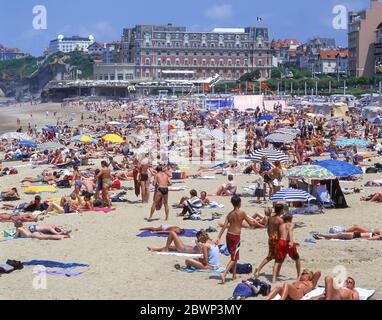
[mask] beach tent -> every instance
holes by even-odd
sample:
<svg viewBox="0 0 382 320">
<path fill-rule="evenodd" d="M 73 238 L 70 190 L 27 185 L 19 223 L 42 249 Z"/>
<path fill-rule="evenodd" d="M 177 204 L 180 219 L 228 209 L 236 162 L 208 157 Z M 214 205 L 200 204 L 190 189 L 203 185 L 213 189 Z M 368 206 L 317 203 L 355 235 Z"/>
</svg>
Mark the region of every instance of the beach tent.
<svg viewBox="0 0 382 320">
<path fill-rule="evenodd" d="M 342 190 L 338 179 L 333 179 L 335 180 L 328 180 L 324 182 L 326 182 L 326 186 L 332 200 L 336 209 L 343 208 L 348 208 L 348 206 L 344 195 Z"/>
<path fill-rule="evenodd" d="M 317 199 L 307 192 L 302 190 L 292 189 L 284 189 L 276 193 L 271 197 L 271 201 L 274 202 L 278 202 L 282 201 L 287 202 L 309 202 Z"/>
<path fill-rule="evenodd" d="M 264 149 L 260 149 L 258 150 L 257 150 L 249 156 L 249 160 L 250 159 L 257 162 L 261 162 L 261 159 L 265 156 L 267 157 L 270 162 L 279 161 L 283 164 L 287 164 L 290 162 L 288 156 L 282 152 L 277 150 Z"/>
<path fill-rule="evenodd" d="M 334 117 L 345 117 L 347 112 L 349 112 L 349 109 L 347 104 L 341 102 L 334 104 L 333 109 Z"/>
<path fill-rule="evenodd" d="M 314 163 L 314 165 L 317 165 L 325 168 L 334 174 L 337 178 L 344 177 L 350 177 L 356 175 L 363 174 L 362 170 L 356 166 L 350 163 L 344 161 L 326 160 L 322 160 L 324 161 L 319 161 Z"/>
</svg>

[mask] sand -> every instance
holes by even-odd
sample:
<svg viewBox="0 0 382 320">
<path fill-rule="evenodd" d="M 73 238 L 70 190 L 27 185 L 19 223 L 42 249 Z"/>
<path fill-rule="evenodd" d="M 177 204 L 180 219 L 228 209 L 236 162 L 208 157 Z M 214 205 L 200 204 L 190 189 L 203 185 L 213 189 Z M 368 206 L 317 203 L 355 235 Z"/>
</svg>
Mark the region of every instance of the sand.
<svg viewBox="0 0 382 320">
<path fill-rule="evenodd" d="M 183 264 L 185 259 L 176 257 L 162 257 L 147 251 L 146 246 L 164 246 L 165 238 L 137 238 L 138 228 L 148 226 L 159 226 L 165 223 L 163 211 L 155 215 L 160 221 L 148 223 L 143 219 L 148 217 L 149 205 L 116 204 L 117 211 L 109 214 L 89 213 L 72 216 L 51 216 L 42 223 L 54 224 L 73 230 L 73 238 L 63 241 L 13 240 L 0 243 L 0 262 L 10 259 L 23 261 L 34 260 L 52 260 L 62 262 L 72 262 L 90 264 L 90 268 L 78 269 L 85 272 L 77 277 L 47 276 L 47 289 L 39 290 L 33 289 L 33 282 L 36 276 L 32 267 L 1 277 L 2 289 L 0 293 L 0 299 L 143 299 L 147 300 L 160 299 L 170 300 L 199 299 L 223 300 L 230 297 L 237 283 L 230 281 L 230 276 L 225 286 L 219 285 L 218 275 L 199 273 L 188 274 L 175 270 L 174 265 L 178 263 Z M 323 285 L 324 275 L 329 275 L 336 266 L 344 266 L 349 274 L 355 278 L 358 286 L 376 290 L 373 299 L 382 299 L 382 282 L 378 272 L 382 261 L 381 255 L 382 242 L 358 241 L 321 241 L 314 244 L 304 243 L 304 239 L 309 238 L 312 231 L 324 231 L 333 226 L 351 227 L 355 224 L 367 227 L 380 227 L 381 205 L 360 202 L 360 197 L 376 191 L 380 188 L 369 188 L 362 194 L 350 195 L 346 197 L 350 208 L 339 210 L 326 210 L 324 214 L 309 216 L 295 216 L 295 222 L 304 223 L 305 227 L 296 229 L 295 234 L 296 242 L 301 244 L 300 252 L 303 267 L 321 271 L 323 275 L 318 285 Z M 267 237 L 265 231 L 244 230 L 242 236 L 241 263 L 252 263 L 256 267 L 267 254 Z M 25 123 L 30 115 L 29 106 L 18 108 L 1 108 L 1 132 L 15 130 L 17 116 Z M 178 202 L 182 195 L 187 195 L 190 187 L 214 193 L 220 184 L 226 181 L 225 177 L 219 175 L 216 181 L 186 180 L 187 191 L 170 193 L 170 204 Z M 36 175 L 48 166 L 43 166 L 33 169 L 28 166 L 19 168 L 19 175 L 0 177 L 2 188 L 19 187 L 23 177 Z M 200 222 L 186 221 L 176 217 L 177 210 L 171 209 L 169 224 L 190 228 L 201 229 L 211 226 L 217 228 L 217 220 L 210 222 Z M 60 110 L 60 105 L 43 105 L 37 107 L 33 105 L 33 119 L 39 126 L 54 119 L 45 117 L 45 110 Z M 283 281 L 295 280 L 296 275 L 294 264 L 291 260 L 287 260 L 282 270 Z M 263 213 L 264 207 L 251 203 L 252 198 L 243 198 L 243 209 L 250 214 Z M 226 205 L 224 209 L 205 210 L 206 213 L 218 212 L 226 215 L 231 208 L 228 198 L 211 198 Z M 365 181 L 380 178 L 380 175 L 365 175 L 364 180 L 353 184 L 346 183 L 342 186 L 361 186 Z M 261 279 L 269 281 L 273 265 L 269 264 L 263 271 Z M 242 187 L 252 181 L 250 177 L 238 176 L 235 181 Z M 68 188 L 53 195 L 43 195 L 43 199 L 50 197 L 59 197 L 70 192 Z M 13 224 L 0 224 L 0 232 L 7 228 L 11 228 Z M 30 201 L 34 196 L 22 195 L 22 201 Z M 138 200 L 130 190 L 127 195 L 130 200 Z M 221 262 L 224 266 L 228 261 L 228 257 L 222 257 Z M 185 238 L 186 244 L 192 244 L 193 238 Z M 124 182 L 124 186 L 132 187 L 132 182 Z M 78 117 L 81 110 L 76 110 Z"/>
</svg>

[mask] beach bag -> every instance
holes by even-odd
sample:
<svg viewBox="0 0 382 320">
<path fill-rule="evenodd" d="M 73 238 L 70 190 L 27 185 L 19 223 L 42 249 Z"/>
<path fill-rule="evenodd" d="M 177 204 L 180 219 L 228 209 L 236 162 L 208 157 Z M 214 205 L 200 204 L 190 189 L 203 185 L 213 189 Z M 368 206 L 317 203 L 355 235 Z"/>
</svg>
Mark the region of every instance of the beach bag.
<svg viewBox="0 0 382 320">
<path fill-rule="evenodd" d="M 5 229 L 3 233 L 4 234 L 4 238 L 13 238 L 15 236 L 16 232 L 16 230 L 14 229 Z"/>
<path fill-rule="evenodd" d="M 70 182 L 67 180 L 61 180 L 57 182 L 57 187 L 60 188 L 70 188 L 71 186 L 70 187 Z"/>
<path fill-rule="evenodd" d="M 374 168 L 367 168 L 366 170 L 366 174 L 373 174 L 378 173 L 378 169 Z"/>
<path fill-rule="evenodd" d="M 9 175 L 14 175 L 18 174 L 18 173 L 17 169 L 12 169 L 9 171 Z"/>
<path fill-rule="evenodd" d="M 112 189 L 117 189 L 117 190 L 121 189 L 121 182 L 119 180 L 115 180 L 112 184 Z"/>
<path fill-rule="evenodd" d="M 237 274 L 251 274 L 253 272 L 253 268 L 251 264 L 237 264 L 236 270 Z M 231 272 L 232 274 L 232 269 Z"/>
<path fill-rule="evenodd" d="M 15 269 L 13 270 L 20 270 L 24 268 L 23 264 L 22 263 L 22 262 L 15 260 L 9 260 L 5 263 L 8 265 L 9 265 Z"/>
</svg>

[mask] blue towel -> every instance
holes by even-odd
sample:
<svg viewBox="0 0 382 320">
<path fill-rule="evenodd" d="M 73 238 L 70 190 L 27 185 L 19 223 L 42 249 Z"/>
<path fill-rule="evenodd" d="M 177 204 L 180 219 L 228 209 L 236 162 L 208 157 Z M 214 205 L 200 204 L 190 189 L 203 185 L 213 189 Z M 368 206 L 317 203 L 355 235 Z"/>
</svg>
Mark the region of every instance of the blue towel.
<svg viewBox="0 0 382 320">
<path fill-rule="evenodd" d="M 136 236 L 138 237 L 158 237 L 167 238 L 168 236 L 168 234 L 155 234 L 152 232 L 146 230 Z M 186 229 L 184 233 L 179 236 L 183 237 L 195 237 L 198 231 L 193 229 Z"/>
<path fill-rule="evenodd" d="M 59 268 L 68 269 L 78 267 L 87 267 L 91 266 L 86 264 L 70 263 L 64 263 L 52 261 L 37 260 L 33 260 L 28 262 L 23 262 L 23 265 L 26 266 L 43 266 L 47 268 Z"/>
<path fill-rule="evenodd" d="M 208 270 L 198 269 L 194 267 L 185 267 L 178 270 L 188 273 L 198 272 L 209 273 L 223 273 L 225 270 L 226 269 L 222 267 L 216 270 Z"/>
</svg>

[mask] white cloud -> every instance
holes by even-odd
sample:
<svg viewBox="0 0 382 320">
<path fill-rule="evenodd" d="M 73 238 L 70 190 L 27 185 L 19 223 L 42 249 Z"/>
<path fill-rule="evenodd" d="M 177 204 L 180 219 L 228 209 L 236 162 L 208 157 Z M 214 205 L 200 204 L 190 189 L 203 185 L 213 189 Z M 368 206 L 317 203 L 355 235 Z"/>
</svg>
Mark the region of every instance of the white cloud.
<svg viewBox="0 0 382 320">
<path fill-rule="evenodd" d="M 211 19 L 215 19 L 219 20 L 228 19 L 232 18 L 234 13 L 233 10 L 233 6 L 228 4 L 224 4 L 222 5 L 215 5 L 209 8 L 205 11 L 205 15 L 209 18 Z"/>
</svg>

